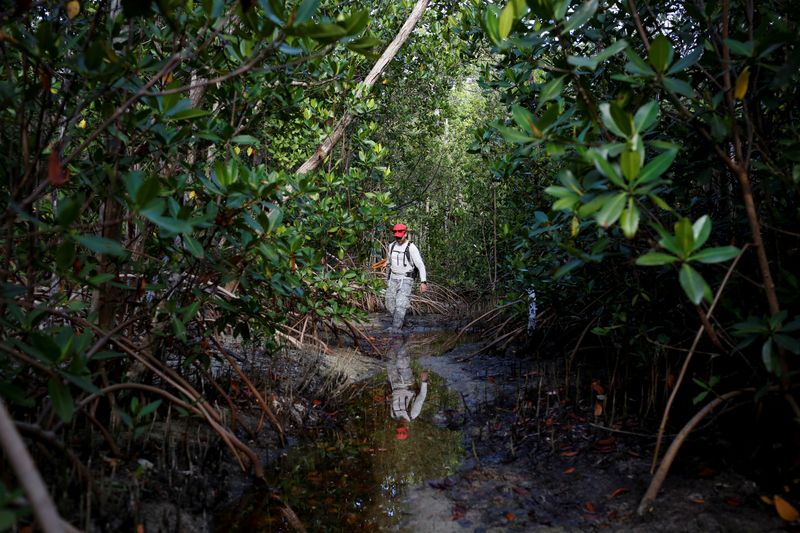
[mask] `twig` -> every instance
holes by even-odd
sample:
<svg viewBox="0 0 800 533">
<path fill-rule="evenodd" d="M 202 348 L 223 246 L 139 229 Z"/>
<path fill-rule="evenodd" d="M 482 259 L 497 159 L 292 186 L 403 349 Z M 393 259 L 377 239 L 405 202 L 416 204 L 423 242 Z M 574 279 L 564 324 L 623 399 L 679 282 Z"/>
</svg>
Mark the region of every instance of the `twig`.
<svg viewBox="0 0 800 533">
<path fill-rule="evenodd" d="M 651 466 L 651 473 L 654 472 L 658 457 L 663 436 L 669 416 L 670 410 L 679 389 L 682 383 L 690 362 L 705 328 L 702 324 L 696 334 L 691 347 L 682 367 L 666 405 L 658 433 L 653 459 Z M 715 297 L 706 314 L 706 317 L 711 318 L 716 305 L 736 266 L 746 250 L 750 245 L 750 243 L 746 243 L 739 254 L 732 263 L 715 295 Z"/>
<path fill-rule="evenodd" d="M 11 466 L 24 489 L 30 501 L 33 513 L 39 525 L 45 533 L 60 533 L 65 529 L 56 507 L 37 468 L 20 435 L 8 411 L 2 398 L 0 398 L 0 444 L 4 450 Z"/>
<path fill-rule="evenodd" d="M 641 501 L 637 510 L 638 516 L 643 516 L 646 512 L 650 512 L 659 490 L 665 479 L 670 467 L 683 443 L 690 433 L 699 422 L 717 406 L 726 401 L 747 392 L 755 392 L 755 388 L 748 388 L 729 392 L 718 397 L 711 401 L 696 414 L 680 431 L 668 449 L 644 496 Z"/>
</svg>

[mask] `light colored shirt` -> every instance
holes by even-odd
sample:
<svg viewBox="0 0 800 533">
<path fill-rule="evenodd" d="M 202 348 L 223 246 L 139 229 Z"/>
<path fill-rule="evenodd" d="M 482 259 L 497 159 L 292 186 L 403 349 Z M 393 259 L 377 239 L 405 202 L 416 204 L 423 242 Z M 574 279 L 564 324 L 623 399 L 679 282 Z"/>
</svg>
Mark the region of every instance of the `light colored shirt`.
<svg viewBox="0 0 800 533">
<path fill-rule="evenodd" d="M 427 279 L 427 274 L 425 266 L 417 246 L 409 241 L 402 244 L 396 243 L 390 244 L 391 257 L 389 258 L 391 274 L 400 277 L 405 277 L 408 273 L 412 272 L 415 266 L 419 271 L 419 278 L 421 283 L 425 283 Z M 407 247 L 411 261 L 408 261 L 405 254 Z"/>
<path fill-rule="evenodd" d="M 406 388 L 402 388 L 394 389 L 392 393 L 392 418 L 397 419 L 403 419 L 409 421 L 418 417 L 421 410 L 427 394 L 427 382 L 422 381 L 419 394 L 415 396 L 414 392 Z M 409 406 L 411 407 L 409 412 Z"/>
</svg>

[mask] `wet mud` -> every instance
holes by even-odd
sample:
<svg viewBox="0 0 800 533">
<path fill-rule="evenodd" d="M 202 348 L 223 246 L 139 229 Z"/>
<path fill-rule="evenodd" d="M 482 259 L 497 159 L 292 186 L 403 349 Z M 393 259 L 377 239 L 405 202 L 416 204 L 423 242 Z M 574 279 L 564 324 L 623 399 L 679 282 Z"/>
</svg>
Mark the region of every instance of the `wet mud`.
<svg viewBox="0 0 800 533">
<path fill-rule="evenodd" d="M 415 532 L 486 531 L 787 531 L 786 526 L 762 500 L 761 490 L 752 482 L 710 457 L 694 455 L 690 445 L 676 463 L 650 516 L 641 519 L 634 512 L 648 484 L 654 433 L 633 417 L 611 416 L 599 409 L 594 395 L 566 397 L 561 362 L 522 353 L 482 353 L 478 338 L 456 334 L 458 325 L 435 317 L 416 317 L 403 335 L 388 335 L 379 316 L 366 326 L 382 364 L 389 366 L 362 377 L 360 389 L 339 411 L 317 413 L 318 424 L 298 437 L 297 444 L 268 465 L 269 487 L 254 487 L 214 517 L 216 531 L 292 531 L 295 527 L 284 509 L 288 506 L 308 531 L 411 531 Z M 429 374 L 427 394 L 418 416 L 406 421 L 392 416 L 393 380 L 390 376 L 397 351 L 404 353 L 414 379 L 409 388 L 419 395 L 423 371 Z"/>
</svg>

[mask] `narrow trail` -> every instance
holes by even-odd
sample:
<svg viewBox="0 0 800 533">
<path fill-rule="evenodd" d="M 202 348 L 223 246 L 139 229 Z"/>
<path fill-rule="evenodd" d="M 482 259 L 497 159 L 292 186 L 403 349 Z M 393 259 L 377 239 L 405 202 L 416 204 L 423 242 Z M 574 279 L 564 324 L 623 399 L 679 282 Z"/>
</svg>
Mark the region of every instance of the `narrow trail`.
<svg viewBox="0 0 800 533">
<path fill-rule="evenodd" d="M 392 390 L 384 368 L 375 366 L 358 378 L 364 385 L 341 412 L 326 414 L 328 420 L 273 465 L 273 478 L 280 479 L 279 491 L 309 531 L 403 531 L 423 532 L 488 531 L 782 531 L 783 523 L 761 503 L 755 485 L 730 472 L 723 464 L 693 463 L 690 450 L 667 483 L 657 503 L 657 513 L 643 521 L 636 516 L 636 506 L 649 480 L 649 454 L 653 439 L 639 428 L 639 420 L 598 412 L 592 392 L 564 391 L 563 360 L 523 357 L 513 352 L 479 354 L 480 339 L 466 335 L 456 347 L 448 350 L 457 333 L 457 323 L 438 316 L 415 317 L 403 336 L 388 336 L 381 317 L 375 316 L 365 329 L 386 352 L 382 364 L 408 366 L 416 381 L 410 388 L 419 392 L 422 372 L 430 373 L 428 392 L 417 418 L 405 423 L 391 417 Z M 232 531 L 289 531 L 282 516 L 264 506 L 269 496 L 258 490 L 249 493 L 218 521 Z"/>
</svg>

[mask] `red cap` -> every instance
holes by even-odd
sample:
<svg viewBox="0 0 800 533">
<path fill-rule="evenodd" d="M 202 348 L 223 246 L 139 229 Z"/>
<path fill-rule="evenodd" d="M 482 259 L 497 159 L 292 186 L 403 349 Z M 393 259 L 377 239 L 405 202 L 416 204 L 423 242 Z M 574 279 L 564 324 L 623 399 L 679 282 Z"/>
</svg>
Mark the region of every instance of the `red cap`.
<svg viewBox="0 0 800 533">
<path fill-rule="evenodd" d="M 398 440 L 404 440 L 408 439 L 408 431 L 406 427 L 401 426 L 396 428 L 396 434 L 395 438 Z"/>
<path fill-rule="evenodd" d="M 393 229 L 393 233 L 394 235 L 399 237 L 405 235 L 407 229 L 406 225 L 398 223 L 394 225 Z"/>
</svg>

